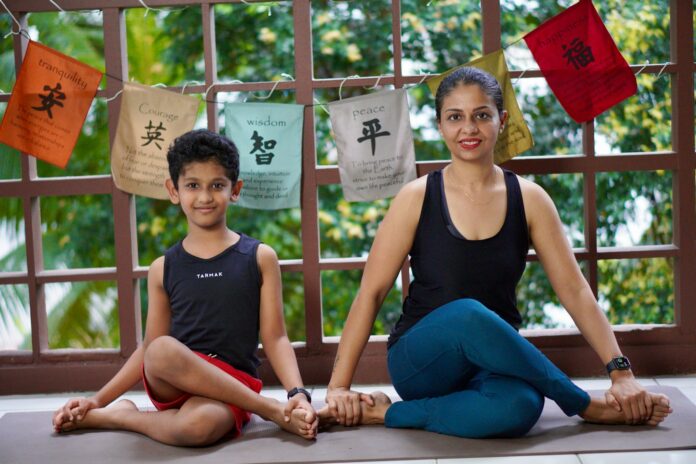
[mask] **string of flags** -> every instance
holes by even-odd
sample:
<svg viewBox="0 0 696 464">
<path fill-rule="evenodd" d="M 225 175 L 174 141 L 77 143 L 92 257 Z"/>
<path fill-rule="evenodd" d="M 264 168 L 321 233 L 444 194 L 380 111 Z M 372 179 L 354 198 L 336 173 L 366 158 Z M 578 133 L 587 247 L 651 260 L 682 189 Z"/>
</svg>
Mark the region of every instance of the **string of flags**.
<svg viewBox="0 0 696 464">
<path fill-rule="evenodd" d="M 578 122 L 588 121 L 637 92 L 636 77 L 622 56 L 590 0 L 580 0 L 523 37 L 550 88 L 568 114 Z M 31 40 L 0 126 L 0 142 L 62 168 L 67 165 L 103 73 L 72 58 Z M 345 198 L 349 201 L 369 201 L 394 196 L 403 185 L 416 177 L 415 157 L 406 90 L 402 88 L 343 99 L 328 103 L 329 113 L 338 155 L 338 165 Z M 240 178 L 246 182 L 238 205 L 258 209 L 294 208 L 300 205 L 301 156 L 304 106 L 293 104 L 247 103 L 225 103 L 224 108 L 225 133 L 234 140 L 240 150 Z M 111 151 L 112 173 L 115 185 L 126 192 L 158 199 L 168 199 L 163 183 L 167 176 L 166 150 L 173 139 L 193 128 L 199 105 L 198 98 L 130 82 L 123 82 L 121 110 Z M 502 48 L 463 65 L 478 67 L 494 75 L 501 85 L 509 117 L 505 130 L 500 136 L 494 151 L 496 163 L 502 163 L 533 147 L 533 139 L 517 103 Z M 424 80 L 433 94 L 442 79 L 459 66 Z"/>
</svg>

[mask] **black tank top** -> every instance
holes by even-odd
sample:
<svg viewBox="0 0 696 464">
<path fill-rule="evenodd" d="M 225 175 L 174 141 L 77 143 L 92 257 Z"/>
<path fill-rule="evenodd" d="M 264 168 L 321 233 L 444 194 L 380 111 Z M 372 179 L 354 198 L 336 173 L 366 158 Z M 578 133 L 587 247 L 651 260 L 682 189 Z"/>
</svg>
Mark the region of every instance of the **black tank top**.
<svg viewBox="0 0 696 464">
<path fill-rule="evenodd" d="M 515 289 L 524 271 L 529 247 L 529 235 L 519 181 L 513 172 L 503 170 L 507 193 L 507 205 L 504 223 L 495 236 L 481 240 L 469 240 L 463 237 L 452 223 L 445 198 L 442 170 L 429 173 L 422 209 L 412 247 L 409 253 L 413 279 L 409 287 L 409 293 L 403 304 L 403 313 L 391 333 L 387 346 L 392 346 L 405 332 L 431 311 L 447 303 L 462 298 L 473 298 L 499 315 L 518 330 L 521 323 L 521 316 L 517 308 Z"/>
<path fill-rule="evenodd" d="M 215 355 L 234 367 L 256 377 L 259 361 L 256 356 L 259 329 L 260 275 L 257 264 L 256 253 L 260 242 L 240 233 L 240 240 L 216 256 L 208 259 L 198 258 L 186 252 L 181 241 L 166 251 L 164 269 L 164 288 L 169 298 L 171 310 L 171 321 L 170 334 L 191 349 L 202 353 Z"/>
</svg>

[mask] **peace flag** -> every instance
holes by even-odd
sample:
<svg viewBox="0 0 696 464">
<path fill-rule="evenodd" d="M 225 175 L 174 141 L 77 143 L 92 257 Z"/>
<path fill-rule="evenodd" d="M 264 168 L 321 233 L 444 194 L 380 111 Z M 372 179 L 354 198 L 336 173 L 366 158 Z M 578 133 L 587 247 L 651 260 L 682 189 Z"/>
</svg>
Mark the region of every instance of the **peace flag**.
<svg viewBox="0 0 696 464">
<path fill-rule="evenodd" d="M 240 154 L 240 178 L 244 183 L 238 202 L 239 206 L 256 209 L 270 210 L 300 207 L 300 189 L 302 166 L 302 141 L 304 106 L 295 104 L 259 103 L 227 103 L 225 107 L 225 133 L 238 147 Z"/>
<path fill-rule="evenodd" d="M 406 89 L 384 91 L 328 103 L 333 133 L 337 148 L 339 173 L 346 201 L 370 201 L 394 196 L 404 184 L 416 178 L 416 170 L 412 131 L 410 123 Z"/>
<path fill-rule="evenodd" d="M 129 193 L 157 199 L 169 199 L 164 182 L 169 176 L 166 155 L 169 147 L 175 138 L 194 128 L 199 101 L 196 97 L 188 96 L 166 90 L 134 83 L 124 83 L 119 117 L 116 133 L 111 151 L 111 169 L 115 185 L 120 189 Z"/>
<path fill-rule="evenodd" d="M 0 127 L 0 142 L 62 168 L 67 165 L 102 77 L 102 72 L 95 69 L 59 52 L 34 41 L 30 41 Z"/>
<path fill-rule="evenodd" d="M 524 37 L 528 47 L 531 51 L 550 87 L 568 114 L 577 122 L 589 121 L 609 108 L 637 92 L 637 85 L 635 77 L 614 42 L 590 0 L 582 0 L 547 21 Z"/>
<path fill-rule="evenodd" d="M 534 142 L 531 133 L 524 119 L 519 107 L 514 90 L 511 83 L 507 66 L 502 49 L 490 53 L 461 66 L 456 67 L 425 81 L 434 97 L 443 78 L 461 67 L 476 67 L 494 75 L 501 87 L 503 94 L 504 109 L 508 112 L 508 118 L 503 133 L 499 135 L 494 150 L 494 163 L 501 164 L 534 146 Z"/>
</svg>

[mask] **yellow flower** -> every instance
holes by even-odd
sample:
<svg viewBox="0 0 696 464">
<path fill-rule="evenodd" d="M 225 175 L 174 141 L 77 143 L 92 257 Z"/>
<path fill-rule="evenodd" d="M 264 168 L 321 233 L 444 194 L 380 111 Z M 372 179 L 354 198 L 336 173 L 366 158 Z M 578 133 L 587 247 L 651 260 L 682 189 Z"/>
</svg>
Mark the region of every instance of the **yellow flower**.
<svg viewBox="0 0 696 464">
<path fill-rule="evenodd" d="M 358 47 L 354 44 L 350 44 L 347 48 L 347 57 L 350 62 L 355 62 L 360 60 L 363 58 Z"/>
<path fill-rule="evenodd" d="M 360 239 L 364 238 L 364 233 L 363 229 L 358 225 L 356 224 L 352 224 L 348 227 L 347 232 L 347 236 L 350 238 L 360 238 Z"/>
<path fill-rule="evenodd" d="M 259 34 L 259 39 L 263 42 L 267 44 L 269 44 L 274 43 L 277 39 L 277 34 L 268 28 L 266 27 L 262 27 Z"/>
<path fill-rule="evenodd" d="M 334 53 L 334 49 L 330 47 L 326 46 L 321 48 L 321 51 L 323 55 L 333 55 Z"/>
<path fill-rule="evenodd" d="M 161 217 L 155 217 L 152 222 L 150 232 L 152 236 L 156 236 L 163 232 L 165 229 L 166 221 L 167 220 Z"/>
<path fill-rule="evenodd" d="M 325 33 L 321 36 L 321 40 L 324 42 L 332 42 L 340 39 L 341 37 L 341 33 L 337 30 L 332 30 Z"/>
</svg>

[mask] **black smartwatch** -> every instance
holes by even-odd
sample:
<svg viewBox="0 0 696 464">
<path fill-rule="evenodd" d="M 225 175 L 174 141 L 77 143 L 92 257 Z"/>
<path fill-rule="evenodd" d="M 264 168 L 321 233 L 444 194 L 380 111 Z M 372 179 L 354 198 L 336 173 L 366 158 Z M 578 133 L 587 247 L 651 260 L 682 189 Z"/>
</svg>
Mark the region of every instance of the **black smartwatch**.
<svg viewBox="0 0 696 464">
<path fill-rule="evenodd" d="M 627 370 L 631 368 L 630 362 L 628 358 L 624 356 L 615 357 L 606 365 L 607 373 L 611 374 L 610 373 L 615 370 Z"/>
<path fill-rule="evenodd" d="M 310 404 L 312 400 L 311 395 L 305 388 L 299 387 L 295 387 L 288 392 L 287 396 L 288 400 L 299 393 L 300 393 L 304 394 L 307 399 L 307 400 Z"/>
</svg>

